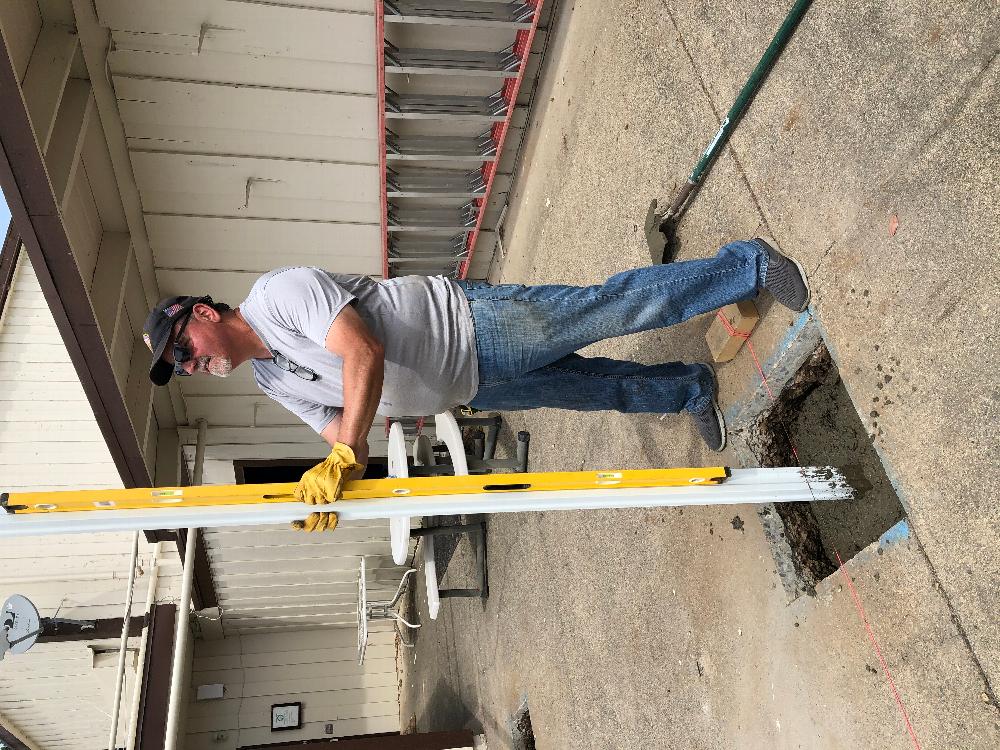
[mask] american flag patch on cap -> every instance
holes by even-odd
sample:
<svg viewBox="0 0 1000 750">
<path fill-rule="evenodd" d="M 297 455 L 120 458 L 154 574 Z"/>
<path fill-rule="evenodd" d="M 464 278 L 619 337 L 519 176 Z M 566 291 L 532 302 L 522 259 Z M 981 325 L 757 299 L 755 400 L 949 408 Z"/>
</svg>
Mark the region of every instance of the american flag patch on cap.
<svg viewBox="0 0 1000 750">
<path fill-rule="evenodd" d="M 169 307 L 164 310 L 164 314 L 168 317 L 172 317 L 178 313 L 182 309 L 183 305 L 178 303 L 175 303 Z"/>
</svg>

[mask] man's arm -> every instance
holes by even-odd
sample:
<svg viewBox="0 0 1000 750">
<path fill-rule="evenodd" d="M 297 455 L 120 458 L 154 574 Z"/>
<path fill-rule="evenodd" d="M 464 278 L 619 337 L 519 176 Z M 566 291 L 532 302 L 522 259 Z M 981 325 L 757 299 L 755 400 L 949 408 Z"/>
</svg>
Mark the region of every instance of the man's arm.
<svg viewBox="0 0 1000 750">
<path fill-rule="evenodd" d="M 343 360 L 343 387 L 344 403 L 343 412 L 324 429 L 321 435 L 331 445 L 336 442 L 344 443 L 352 448 L 359 463 L 366 464 L 368 457 L 367 437 L 378 407 L 382 390 L 384 371 L 384 348 L 352 306 L 348 305 L 343 308 L 331 326 L 325 341 L 326 348 Z"/>
</svg>

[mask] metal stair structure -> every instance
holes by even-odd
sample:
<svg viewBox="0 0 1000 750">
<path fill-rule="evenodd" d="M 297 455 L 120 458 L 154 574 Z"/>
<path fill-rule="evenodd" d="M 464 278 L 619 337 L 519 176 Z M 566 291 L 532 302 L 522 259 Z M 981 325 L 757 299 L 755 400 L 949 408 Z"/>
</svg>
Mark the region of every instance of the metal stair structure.
<svg viewBox="0 0 1000 750">
<path fill-rule="evenodd" d="M 376 46 L 383 51 L 378 63 L 378 75 L 383 271 L 384 277 L 413 274 L 442 275 L 465 279 L 480 235 L 503 148 L 508 135 L 541 14 L 543 0 L 384 0 L 376 3 Z"/>
</svg>

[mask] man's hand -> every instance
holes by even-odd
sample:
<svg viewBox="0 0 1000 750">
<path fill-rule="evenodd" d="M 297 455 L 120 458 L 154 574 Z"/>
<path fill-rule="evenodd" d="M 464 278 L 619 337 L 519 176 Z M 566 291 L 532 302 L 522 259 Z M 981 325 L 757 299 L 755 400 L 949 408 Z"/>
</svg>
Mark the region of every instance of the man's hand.
<svg viewBox="0 0 1000 750">
<path fill-rule="evenodd" d="M 294 530 L 303 530 L 308 532 L 317 531 L 332 531 L 337 527 L 338 521 L 337 513 L 332 512 L 313 512 L 303 521 L 295 521 L 291 524 Z"/>
<path fill-rule="evenodd" d="M 294 493 L 296 500 L 313 505 L 333 503 L 341 497 L 344 483 L 348 480 L 352 473 L 363 467 L 356 460 L 353 450 L 343 443 L 335 443 L 328 458 L 305 472 L 296 487 Z M 304 522 L 294 522 L 292 527 L 300 530 L 315 531 L 332 530 L 336 528 L 337 518 L 335 512 L 312 513 Z"/>
</svg>

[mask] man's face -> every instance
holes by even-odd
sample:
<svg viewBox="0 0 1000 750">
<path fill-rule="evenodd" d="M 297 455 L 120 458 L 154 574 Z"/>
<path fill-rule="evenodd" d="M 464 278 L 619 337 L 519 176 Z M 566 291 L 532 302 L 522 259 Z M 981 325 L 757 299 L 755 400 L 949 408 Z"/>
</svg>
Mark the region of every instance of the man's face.
<svg viewBox="0 0 1000 750">
<path fill-rule="evenodd" d="M 187 374 L 206 373 L 220 377 L 226 377 L 231 373 L 233 366 L 224 326 L 220 325 L 221 315 L 207 304 L 199 303 L 193 307 L 190 316 L 175 323 L 171 340 L 162 357 L 171 364 L 175 363 L 174 346 L 184 350 L 184 355 L 180 366 Z"/>
</svg>

